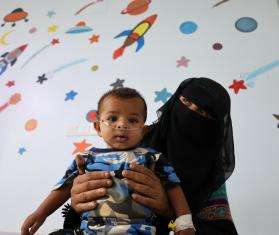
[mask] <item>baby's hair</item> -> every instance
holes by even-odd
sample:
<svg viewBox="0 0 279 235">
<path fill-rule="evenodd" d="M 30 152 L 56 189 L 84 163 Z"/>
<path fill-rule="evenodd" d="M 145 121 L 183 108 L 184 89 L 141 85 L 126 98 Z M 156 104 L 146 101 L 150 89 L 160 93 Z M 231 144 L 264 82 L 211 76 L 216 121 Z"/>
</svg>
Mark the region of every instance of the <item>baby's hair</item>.
<svg viewBox="0 0 279 235">
<path fill-rule="evenodd" d="M 98 106 L 97 110 L 98 114 L 99 114 L 101 107 L 105 98 L 109 96 L 113 96 L 117 98 L 121 98 L 126 99 L 136 98 L 141 100 L 143 105 L 143 113 L 144 121 L 146 121 L 147 115 L 147 107 L 145 99 L 142 96 L 138 91 L 132 88 L 125 87 L 121 87 L 116 89 L 110 90 L 104 94 L 102 96 L 99 100 L 98 102 Z"/>
</svg>

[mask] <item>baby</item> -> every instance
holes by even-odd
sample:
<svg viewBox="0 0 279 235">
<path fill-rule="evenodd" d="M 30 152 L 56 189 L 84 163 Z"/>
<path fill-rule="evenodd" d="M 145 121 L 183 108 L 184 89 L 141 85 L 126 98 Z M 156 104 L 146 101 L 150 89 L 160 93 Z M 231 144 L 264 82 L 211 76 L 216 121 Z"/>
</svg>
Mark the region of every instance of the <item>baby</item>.
<svg viewBox="0 0 279 235">
<path fill-rule="evenodd" d="M 83 161 L 86 172 L 99 171 L 103 171 L 110 172 L 111 178 L 113 182 L 112 187 L 108 188 L 106 197 L 102 198 L 97 201 L 98 205 L 94 210 L 86 212 L 82 214 L 82 220 L 80 229 L 86 234 L 107 234 L 111 235 L 122 234 L 156 234 L 156 229 L 155 225 L 156 215 L 152 210 L 134 201 L 131 196 L 132 192 L 129 188 L 125 179 L 122 174 L 123 170 L 130 170 L 133 164 L 140 164 L 154 170 L 156 174 L 160 179 L 167 193 L 176 217 L 175 230 L 176 234 L 193 234 L 194 229 L 189 208 L 185 197 L 182 190 L 179 185 L 179 180 L 174 170 L 163 155 L 151 148 L 145 147 L 141 147 L 140 143 L 147 129 L 144 124 L 146 120 L 147 112 L 146 102 L 143 98 L 136 90 L 129 88 L 119 88 L 105 93 L 98 102 L 98 121 L 94 122 L 94 127 L 99 136 L 106 142 L 108 148 L 91 148 L 89 151 L 79 154 L 78 161 Z M 55 188 L 35 212 L 27 218 L 22 227 L 22 231 L 30 231 L 22 234 L 31 234 L 37 230 L 47 217 L 69 198 L 73 180 L 78 174 L 77 164 L 74 160 L 73 162 Z"/>
</svg>

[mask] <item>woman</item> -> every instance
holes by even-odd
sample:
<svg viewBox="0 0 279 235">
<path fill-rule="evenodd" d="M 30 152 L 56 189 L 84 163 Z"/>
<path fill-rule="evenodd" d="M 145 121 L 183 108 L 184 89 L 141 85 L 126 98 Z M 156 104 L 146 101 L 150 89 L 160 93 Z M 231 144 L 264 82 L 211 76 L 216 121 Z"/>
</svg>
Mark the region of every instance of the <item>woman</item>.
<svg viewBox="0 0 279 235">
<path fill-rule="evenodd" d="M 159 111 L 159 120 L 150 127 L 150 131 L 145 138 L 145 143 L 166 155 L 173 165 L 181 181 L 181 185 L 186 196 L 193 216 L 193 220 L 196 230 L 196 234 L 206 235 L 237 234 L 236 230 L 232 221 L 224 184 L 234 169 L 234 151 L 232 129 L 230 114 L 230 98 L 226 90 L 219 83 L 207 78 L 191 78 L 182 82 L 174 94 Z M 163 188 L 159 180 L 152 171 L 141 166 L 137 166 L 124 176 L 129 179 L 129 186 L 134 190 L 133 197 L 136 201 L 152 208 L 159 215 L 158 226 L 158 234 L 167 234 L 166 225 L 169 220 L 170 213 L 169 205 Z M 102 172 L 82 175 L 75 179 L 72 191 L 72 205 L 77 212 L 93 209 L 97 205 L 93 202 L 106 194 L 107 182 L 110 178 Z"/>
</svg>

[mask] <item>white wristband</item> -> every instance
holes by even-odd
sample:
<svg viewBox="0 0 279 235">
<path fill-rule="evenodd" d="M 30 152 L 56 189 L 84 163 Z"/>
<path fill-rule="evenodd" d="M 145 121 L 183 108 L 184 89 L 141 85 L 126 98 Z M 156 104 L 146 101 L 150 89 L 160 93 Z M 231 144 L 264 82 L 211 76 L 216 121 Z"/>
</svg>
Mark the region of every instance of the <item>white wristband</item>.
<svg viewBox="0 0 279 235">
<path fill-rule="evenodd" d="M 177 218 L 176 219 L 174 223 L 175 225 L 175 232 L 179 232 L 179 231 L 188 229 L 190 228 L 195 230 L 193 231 L 196 231 L 194 225 L 193 226 L 192 215 L 190 214 L 184 214 L 186 215 L 182 215 Z"/>
</svg>

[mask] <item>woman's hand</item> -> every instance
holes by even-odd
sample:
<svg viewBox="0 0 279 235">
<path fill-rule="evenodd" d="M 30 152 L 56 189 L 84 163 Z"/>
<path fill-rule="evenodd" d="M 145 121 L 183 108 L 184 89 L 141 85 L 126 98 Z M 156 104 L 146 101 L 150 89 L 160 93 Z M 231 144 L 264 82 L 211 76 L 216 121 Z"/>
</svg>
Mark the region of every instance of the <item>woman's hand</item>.
<svg viewBox="0 0 279 235">
<path fill-rule="evenodd" d="M 159 178 L 155 175 L 153 171 L 147 168 L 142 165 L 130 164 L 131 170 L 123 170 L 122 174 L 127 180 L 128 185 L 134 192 L 131 197 L 137 202 L 141 204 L 149 207 L 156 213 L 163 216 L 172 216 L 172 211 L 169 204 L 166 193 L 163 188 Z"/>
<path fill-rule="evenodd" d="M 93 210 L 97 205 L 96 200 L 97 200 L 106 195 L 108 187 L 111 187 L 112 183 L 109 172 L 97 171 L 96 172 L 88 173 L 81 175 L 77 176 L 74 181 L 71 191 L 71 204 L 77 213 L 81 213 L 86 211 Z"/>
</svg>

